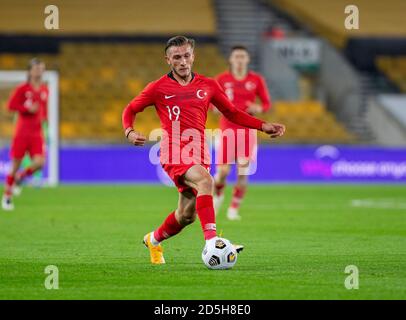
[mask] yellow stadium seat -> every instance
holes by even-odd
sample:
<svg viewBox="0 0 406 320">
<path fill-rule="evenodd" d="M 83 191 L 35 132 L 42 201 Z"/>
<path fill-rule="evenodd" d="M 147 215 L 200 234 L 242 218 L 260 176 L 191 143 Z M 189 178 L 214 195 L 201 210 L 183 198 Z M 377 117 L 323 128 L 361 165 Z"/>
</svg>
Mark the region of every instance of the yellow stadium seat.
<svg viewBox="0 0 406 320">
<path fill-rule="evenodd" d="M 377 58 L 376 63 L 377 67 L 391 80 L 397 85 L 402 92 L 406 92 L 406 56 L 388 57 L 390 56 L 382 56 Z"/>
<path fill-rule="evenodd" d="M 278 7 L 308 26 L 317 33 L 326 38 L 339 47 L 344 47 L 349 37 L 406 37 L 406 21 L 405 17 L 406 7 L 406 1 L 402 0 L 392 0 L 388 2 L 365 0 L 358 0 L 354 2 L 358 7 L 360 11 L 360 19 L 361 27 L 356 30 L 347 30 L 343 24 L 345 16 L 344 9 L 350 3 L 346 0 L 310 0 L 306 1 L 300 0 L 266 0 L 271 4 Z"/>
<path fill-rule="evenodd" d="M 159 44 L 139 43 L 105 43 L 101 44 L 89 43 L 63 43 L 58 55 L 41 55 L 43 59 L 59 68 L 60 74 L 60 115 L 61 123 L 60 130 L 61 138 L 65 140 L 106 138 L 112 141 L 123 141 L 121 122 L 121 113 L 124 108 L 145 86 L 149 82 L 168 72 L 168 68 L 163 58 L 163 46 Z M 350 142 L 352 139 L 338 123 L 334 116 L 326 110 L 322 104 L 316 101 L 276 101 L 272 111 L 260 116 L 269 121 L 287 124 L 287 132 L 285 137 L 275 143 L 296 142 L 304 142 L 308 143 L 320 141 Z M 199 58 L 195 71 L 212 76 L 223 72 L 227 67 L 227 63 L 215 44 L 204 44 L 196 48 Z M 150 107 L 136 117 L 137 129 L 147 135 L 150 131 L 160 127 L 159 121 L 154 108 Z M 0 54 L 0 67 L 5 65 L 11 68 L 25 68 L 30 55 L 10 55 Z M 2 107 L 0 114 L 1 133 L 10 136 L 13 125 L 12 118 Z M 214 129 L 218 127 L 219 115 L 210 112 L 207 119 L 207 127 Z M 263 134 L 259 134 L 260 139 L 269 143 L 269 138 Z M 8 123 L 8 127 L 3 125 L 3 121 Z"/>
</svg>

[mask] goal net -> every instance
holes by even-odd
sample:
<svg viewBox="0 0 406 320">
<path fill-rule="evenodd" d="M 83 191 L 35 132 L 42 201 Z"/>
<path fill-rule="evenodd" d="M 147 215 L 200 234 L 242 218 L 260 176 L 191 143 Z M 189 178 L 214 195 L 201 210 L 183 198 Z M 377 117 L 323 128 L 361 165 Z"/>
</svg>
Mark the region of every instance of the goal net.
<svg viewBox="0 0 406 320">
<path fill-rule="evenodd" d="M 43 169 L 33 177 L 33 182 L 43 185 L 52 186 L 57 186 L 59 179 L 58 138 L 59 99 L 58 73 L 55 71 L 46 71 L 43 76 L 43 79 L 46 83 L 49 90 L 48 105 L 48 122 L 44 129 L 44 136 L 47 144 L 46 151 L 46 163 Z M 16 116 L 7 111 L 6 105 L 11 93 L 17 85 L 25 81 L 27 77 L 27 71 L 0 71 L 0 165 L 0 180 L 3 182 L 10 168 L 11 164 L 9 153 L 11 141 L 15 125 Z M 30 160 L 27 156 L 23 161 L 23 166 L 28 165 Z"/>
</svg>

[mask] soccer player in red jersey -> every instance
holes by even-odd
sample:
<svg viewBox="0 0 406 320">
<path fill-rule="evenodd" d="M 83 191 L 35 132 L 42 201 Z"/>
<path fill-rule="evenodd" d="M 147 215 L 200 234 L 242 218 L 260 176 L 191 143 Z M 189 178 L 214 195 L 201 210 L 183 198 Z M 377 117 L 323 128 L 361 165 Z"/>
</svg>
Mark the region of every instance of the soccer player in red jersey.
<svg viewBox="0 0 406 320">
<path fill-rule="evenodd" d="M 43 167 L 45 160 L 44 140 L 42 132 L 42 122 L 46 120 L 47 116 L 48 88 L 42 81 L 42 76 L 45 70 L 45 63 L 35 58 L 30 61 L 28 68 L 28 78 L 27 82 L 20 84 L 14 91 L 9 99 L 8 106 L 9 111 L 18 112 L 18 118 L 14 135 L 11 146 L 10 155 L 12 164 L 11 169 L 6 178 L 4 191 L 2 199 L 2 208 L 5 210 L 14 210 L 14 205 L 12 199 L 13 194 L 19 194 L 21 191 L 20 187 L 24 179 Z M 20 167 L 22 160 L 27 152 L 31 158 L 31 165 L 22 171 L 18 171 Z"/>
<path fill-rule="evenodd" d="M 232 200 L 227 212 L 228 219 L 233 220 L 240 220 L 239 208 L 247 188 L 250 161 L 255 161 L 257 148 L 257 134 L 256 130 L 245 128 L 228 120 L 226 116 L 221 116 L 220 121 L 220 129 L 224 132 L 232 130 L 233 135 L 222 134 L 217 151 L 217 164 L 216 173 L 214 178 L 215 182 L 214 202 L 216 214 L 218 212 L 223 201 L 224 197 L 224 191 L 227 177 L 230 173 L 231 165 L 235 163 L 237 167 L 237 181 L 234 187 Z M 216 79 L 236 108 L 242 111 L 252 115 L 260 114 L 267 111 L 271 106 L 271 99 L 264 78 L 259 74 L 249 70 L 248 66 L 250 61 L 249 53 L 246 47 L 242 46 L 234 46 L 231 50 L 229 58 L 230 70 L 218 75 Z M 257 97 L 259 97 L 261 104 L 255 102 Z"/>
<path fill-rule="evenodd" d="M 192 67 L 194 60 L 194 40 L 181 36 L 176 36 L 168 40 L 165 50 L 165 57 L 171 71 L 159 79 L 148 84 L 146 88 L 126 106 L 122 115 L 122 121 L 125 134 L 130 143 L 136 146 L 144 146 L 146 139 L 144 135 L 134 130 L 133 125 L 136 114 L 143 111 L 146 107 L 154 105 L 160 119 L 163 134 L 160 146 L 160 160 L 163 168 L 178 188 L 179 196 L 177 209 L 170 213 L 161 225 L 156 230 L 145 235 L 144 242 L 150 252 L 150 257 L 153 264 L 165 264 L 162 247 L 160 242 L 179 233 L 185 226 L 193 222 L 198 215 L 206 242 L 217 236 L 212 194 L 214 185 L 212 177 L 209 172 L 210 161 L 205 140 L 205 126 L 208 109 L 211 103 L 231 121 L 240 125 L 263 131 L 273 137 L 282 136 L 285 130 L 284 125 L 267 123 L 239 110 L 232 104 L 216 81 L 192 72 Z"/>
</svg>

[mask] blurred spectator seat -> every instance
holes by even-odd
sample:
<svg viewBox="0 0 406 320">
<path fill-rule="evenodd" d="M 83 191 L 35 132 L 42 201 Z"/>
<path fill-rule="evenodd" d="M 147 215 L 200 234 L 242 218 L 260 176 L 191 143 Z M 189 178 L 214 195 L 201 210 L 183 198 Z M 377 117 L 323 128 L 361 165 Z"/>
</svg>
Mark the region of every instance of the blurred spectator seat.
<svg viewBox="0 0 406 320">
<path fill-rule="evenodd" d="M 336 0 L 332 1 L 322 0 L 265 0 L 286 12 L 311 28 L 321 36 L 326 38 L 338 47 L 343 48 L 346 44 L 349 37 L 406 37 L 406 21 L 405 17 L 406 7 L 406 1 L 402 0 L 373 1 L 369 0 L 360 0 L 354 1 L 359 10 L 360 18 L 360 28 L 352 30 L 345 29 L 344 24 L 344 20 L 347 15 L 344 12 L 344 8 L 348 5 L 353 3 L 346 0 Z"/>
<path fill-rule="evenodd" d="M 183 33 L 185 29 L 191 34 L 214 35 L 216 31 L 215 17 L 211 0 L 205 0 L 192 1 L 186 0 L 102 0 L 68 0 L 57 0 L 53 1 L 43 0 L 0 0 L 0 29 L 2 33 L 25 34 L 44 34 L 49 32 L 44 26 L 44 8 L 50 4 L 58 6 L 60 18 L 60 27 L 57 34 L 85 34 L 89 35 L 100 34 L 141 34 L 145 35 L 168 34 L 174 34 Z"/>
<path fill-rule="evenodd" d="M 381 56 L 377 58 L 376 62 L 378 69 L 382 71 L 394 84 L 398 86 L 400 90 L 404 93 L 406 93 L 406 56 Z"/>
</svg>

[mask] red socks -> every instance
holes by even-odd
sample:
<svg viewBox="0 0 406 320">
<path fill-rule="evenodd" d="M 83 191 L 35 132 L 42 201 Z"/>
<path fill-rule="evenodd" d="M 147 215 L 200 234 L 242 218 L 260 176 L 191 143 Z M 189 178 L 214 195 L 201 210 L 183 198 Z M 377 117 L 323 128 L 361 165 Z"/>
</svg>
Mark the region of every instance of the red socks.
<svg viewBox="0 0 406 320">
<path fill-rule="evenodd" d="M 217 236 L 216 232 L 215 213 L 213 205 L 213 197 L 210 195 L 201 195 L 196 198 L 196 210 L 199 217 L 204 235 L 205 241 Z"/>
<path fill-rule="evenodd" d="M 239 208 L 246 191 L 246 188 L 244 188 L 234 187 L 232 201 L 230 207 L 237 209 Z"/>
<path fill-rule="evenodd" d="M 183 226 L 179 224 L 175 217 L 175 212 L 170 213 L 163 223 L 158 229 L 156 229 L 154 233 L 154 237 L 156 241 L 160 242 L 166 239 L 179 233 L 183 228 Z"/>
<path fill-rule="evenodd" d="M 14 176 L 11 175 L 7 175 L 6 180 L 4 194 L 7 196 L 11 196 L 12 194 L 12 189 L 14 182 L 15 179 Z"/>
<path fill-rule="evenodd" d="M 196 210 L 200 220 L 204 235 L 205 240 L 208 240 L 216 236 L 216 231 L 215 214 L 213 204 L 213 197 L 210 195 L 201 195 L 196 198 Z M 175 216 L 175 212 L 171 212 L 159 228 L 154 231 L 153 237 L 158 243 L 173 236 L 177 234 L 182 230 L 184 226 L 180 225 Z"/>
<path fill-rule="evenodd" d="M 25 179 L 27 177 L 31 176 L 34 172 L 34 171 L 31 167 L 27 167 L 29 168 L 24 169 L 21 173 L 17 174 L 18 180 L 21 181 Z"/>
<path fill-rule="evenodd" d="M 217 196 L 221 196 L 223 193 L 224 187 L 225 189 L 225 184 L 215 184 L 215 193 Z"/>
<path fill-rule="evenodd" d="M 4 194 L 7 196 L 11 196 L 12 194 L 12 189 L 13 185 L 16 181 L 19 183 L 25 179 L 27 177 L 31 176 L 34 172 L 34 170 L 30 167 L 28 167 L 21 172 L 16 174 L 15 176 L 9 175 L 7 175 L 5 183 L 5 187 Z"/>
</svg>

